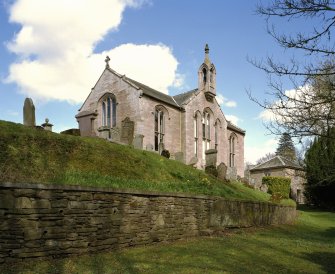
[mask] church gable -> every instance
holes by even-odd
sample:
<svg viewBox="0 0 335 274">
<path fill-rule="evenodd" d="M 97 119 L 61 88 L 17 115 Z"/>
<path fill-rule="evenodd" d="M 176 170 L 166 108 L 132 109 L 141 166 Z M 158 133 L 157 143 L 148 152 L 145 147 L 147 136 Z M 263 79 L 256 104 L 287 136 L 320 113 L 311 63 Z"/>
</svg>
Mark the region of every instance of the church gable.
<svg viewBox="0 0 335 274">
<path fill-rule="evenodd" d="M 169 151 L 172 158 L 203 169 L 208 165 L 207 158 L 209 154 L 213 165 L 224 163 L 233 174 L 242 176 L 244 160 L 244 136 L 245 132 L 227 121 L 216 99 L 216 68 L 209 58 L 209 48 L 206 44 L 204 62 L 200 66 L 198 72 L 198 87 L 187 92 L 173 96 L 162 93 L 148 86 L 116 72 L 109 67 L 109 57 L 106 58 L 106 67 L 104 71 L 76 116 L 82 136 L 98 136 L 112 141 L 135 145 L 135 147 L 161 153 L 165 150 Z"/>
</svg>

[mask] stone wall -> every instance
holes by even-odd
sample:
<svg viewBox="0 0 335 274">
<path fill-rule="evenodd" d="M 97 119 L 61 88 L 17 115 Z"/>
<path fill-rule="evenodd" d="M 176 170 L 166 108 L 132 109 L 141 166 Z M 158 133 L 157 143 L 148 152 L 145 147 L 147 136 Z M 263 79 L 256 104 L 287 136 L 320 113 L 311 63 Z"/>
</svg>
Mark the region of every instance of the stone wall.
<svg viewBox="0 0 335 274">
<path fill-rule="evenodd" d="M 296 208 L 256 202 L 229 201 L 218 197 L 196 196 L 181 194 L 149 193 L 138 191 L 93 188 L 74 186 L 64 186 L 33 184 L 22 184 L 0 183 L 0 263 L 8 262 L 37 257 L 56 257 L 146 244 L 162 241 L 170 241 L 190 237 L 209 234 L 228 227 L 246 227 L 290 223 L 294 221 L 296 216 Z"/>
</svg>

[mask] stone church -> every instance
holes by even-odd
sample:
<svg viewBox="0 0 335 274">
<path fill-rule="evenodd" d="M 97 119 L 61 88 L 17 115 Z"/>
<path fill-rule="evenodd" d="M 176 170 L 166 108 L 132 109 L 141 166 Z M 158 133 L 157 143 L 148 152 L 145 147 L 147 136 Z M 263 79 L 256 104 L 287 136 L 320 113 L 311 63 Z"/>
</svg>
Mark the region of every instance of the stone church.
<svg viewBox="0 0 335 274">
<path fill-rule="evenodd" d="M 114 142 L 130 144 L 137 148 L 160 153 L 164 150 L 168 150 L 172 158 L 202 169 L 208 164 L 217 165 L 224 163 L 227 167 L 230 175 L 243 177 L 244 169 L 244 141 L 245 131 L 239 128 L 226 119 L 216 99 L 216 68 L 209 58 L 209 48 L 206 44 L 204 61 L 198 69 L 198 88 L 174 96 L 170 96 L 118 73 L 109 66 L 109 57 L 105 58 L 106 67 L 76 116 L 82 136 L 95 136 L 107 139 Z"/>
</svg>

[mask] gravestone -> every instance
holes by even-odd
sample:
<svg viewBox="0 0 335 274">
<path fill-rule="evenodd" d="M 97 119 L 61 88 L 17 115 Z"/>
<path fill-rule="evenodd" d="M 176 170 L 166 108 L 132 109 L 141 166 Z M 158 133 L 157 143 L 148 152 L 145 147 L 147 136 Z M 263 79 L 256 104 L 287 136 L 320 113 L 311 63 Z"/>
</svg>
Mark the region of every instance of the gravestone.
<svg viewBox="0 0 335 274">
<path fill-rule="evenodd" d="M 237 171 L 236 167 L 228 167 L 227 170 L 226 179 L 229 180 L 236 180 L 237 178 Z"/>
<path fill-rule="evenodd" d="M 115 128 L 111 128 L 110 131 L 110 137 L 111 141 L 112 141 L 120 142 L 120 132 L 119 128 L 113 127 Z"/>
<path fill-rule="evenodd" d="M 177 152 L 173 155 L 175 156 L 175 160 L 180 162 L 184 163 L 184 156 L 183 152 Z"/>
<path fill-rule="evenodd" d="M 161 155 L 161 154 L 165 147 L 164 148 L 164 143 L 159 143 L 158 150 L 159 154 Z"/>
<path fill-rule="evenodd" d="M 218 176 L 217 175 L 218 179 L 222 180 L 226 180 L 227 172 L 227 167 L 222 161 L 218 166 L 217 168 Z"/>
<path fill-rule="evenodd" d="M 216 168 L 217 156 L 217 150 L 215 149 L 209 149 L 205 151 L 206 166 L 215 166 Z"/>
<path fill-rule="evenodd" d="M 35 107 L 31 98 L 26 98 L 24 102 L 23 113 L 23 124 L 26 126 L 35 127 L 36 123 L 35 116 Z"/>
<path fill-rule="evenodd" d="M 143 149 L 143 141 L 144 135 L 138 134 L 136 134 L 134 138 L 133 143 L 134 148 L 139 149 Z"/>
<path fill-rule="evenodd" d="M 133 143 L 134 133 L 134 122 L 129 119 L 129 117 L 127 117 L 122 121 L 121 132 L 121 136 L 120 141 L 123 143 L 131 145 Z"/>
<path fill-rule="evenodd" d="M 45 123 L 42 124 L 42 126 L 44 129 L 45 130 L 53 132 L 52 131 L 53 124 L 49 123 L 49 119 L 47 117 L 45 120 Z"/>
<path fill-rule="evenodd" d="M 146 150 L 149 151 L 153 151 L 154 149 L 153 145 L 151 144 L 147 144 L 146 146 Z"/>
<path fill-rule="evenodd" d="M 193 165 L 192 166 L 196 164 L 198 162 L 198 158 L 195 156 L 193 157 L 192 157 L 189 163 L 189 165 Z"/>
</svg>

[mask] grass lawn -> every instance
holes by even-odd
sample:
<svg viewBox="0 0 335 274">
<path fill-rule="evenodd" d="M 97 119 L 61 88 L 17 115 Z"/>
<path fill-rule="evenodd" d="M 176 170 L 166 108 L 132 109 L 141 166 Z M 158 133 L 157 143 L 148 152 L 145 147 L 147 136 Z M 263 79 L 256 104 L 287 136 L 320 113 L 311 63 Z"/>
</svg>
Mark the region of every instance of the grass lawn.
<svg viewBox="0 0 335 274">
<path fill-rule="evenodd" d="M 162 243 L 150 246 L 132 248 L 105 253 L 85 255 L 63 259 L 55 259 L 42 261 L 36 260 L 20 264 L 0 266 L 0 273 L 26 273 L 81 273 L 171 273 L 335 273 L 335 213 L 317 211 L 305 209 L 299 212 L 299 218 L 296 225 L 229 231 L 221 237 L 191 239 L 172 243 Z"/>
<path fill-rule="evenodd" d="M 167 159 L 153 152 L 135 149 L 131 147 L 108 142 L 99 138 L 87 138 L 58 134 L 26 127 L 22 125 L 4 121 L 0 121 L 0 182 L 16 182 L 76 185 L 99 187 L 139 189 L 147 191 L 172 192 L 210 195 L 223 197 L 230 199 L 265 201 L 269 201 L 270 195 L 247 187 L 241 183 L 230 183 L 219 181 L 214 177 L 207 174 L 202 171 L 173 160 Z M 293 200 L 284 200 L 282 204 L 296 206 Z"/>
</svg>

